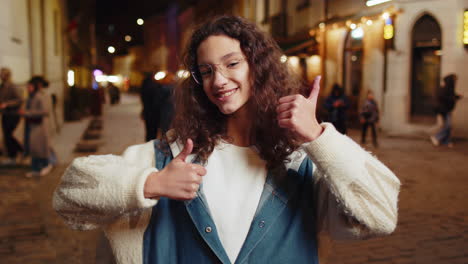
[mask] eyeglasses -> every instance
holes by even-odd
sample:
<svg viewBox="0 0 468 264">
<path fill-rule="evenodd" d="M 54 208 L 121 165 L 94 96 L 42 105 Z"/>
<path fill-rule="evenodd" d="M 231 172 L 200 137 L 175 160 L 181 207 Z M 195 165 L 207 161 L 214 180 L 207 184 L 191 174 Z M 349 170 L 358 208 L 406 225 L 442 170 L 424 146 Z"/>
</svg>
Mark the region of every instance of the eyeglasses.
<svg viewBox="0 0 468 264">
<path fill-rule="evenodd" d="M 215 71 L 217 71 L 225 77 L 231 77 L 240 67 L 245 60 L 242 56 L 238 58 L 232 58 L 223 63 L 217 64 L 206 64 L 200 65 L 195 69 L 191 71 L 191 75 L 197 84 L 202 85 L 205 83 L 210 83 L 214 79 Z"/>
</svg>

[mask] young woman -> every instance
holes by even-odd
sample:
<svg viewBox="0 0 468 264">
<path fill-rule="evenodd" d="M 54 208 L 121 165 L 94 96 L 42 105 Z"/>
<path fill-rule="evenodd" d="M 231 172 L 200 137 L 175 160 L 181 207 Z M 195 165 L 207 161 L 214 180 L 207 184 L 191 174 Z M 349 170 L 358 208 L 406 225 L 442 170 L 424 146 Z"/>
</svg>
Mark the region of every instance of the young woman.
<svg viewBox="0 0 468 264">
<path fill-rule="evenodd" d="M 34 76 L 29 81 L 27 87 L 29 95 L 26 105 L 25 110 L 21 110 L 20 114 L 24 116 L 29 132 L 29 150 L 31 157 L 31 163 L 32 171 L 25 175 L 29 178 L 33 177 L 44 176 L 52 170 L 53 164 L 50 163 L 50 157 L 53 155 L 48 128 L 48 122 L 51 110 L 50 108 L 51 104 L 49 97 L 44 91 L 43 89 L 48 86 L 48 82 L 41 76 Z"/>
<path fill-rule="evenodd" d="M 281 52 L 273 40 L 254 25 L 239 17 L 224 16 L 208 21 L 195 31 L 189 43 L 185 62 L 193 77 L 184 81 L 175 91 L 175 119 L 165 141 L 148 143 L 129 147 L 122 156 L 108 155 L 76 158 L 66 172 L 54 195 L 54 207 L 70 226 L 77 229 L 104 228 L 118 263 L 318 263 L 318 233 L 328 234 L 337 239 L 369 237 L 391 233 L 397 225 L 397 199 L 400 183 L 391 171 L 350 139 L 336 131 L 331 124 L 319 124 L 315 117 L 316 104 L 319 91 L 319 79 L 315 80 L 312 91 L 306 90 L 280 61 Z"/>
</svg>

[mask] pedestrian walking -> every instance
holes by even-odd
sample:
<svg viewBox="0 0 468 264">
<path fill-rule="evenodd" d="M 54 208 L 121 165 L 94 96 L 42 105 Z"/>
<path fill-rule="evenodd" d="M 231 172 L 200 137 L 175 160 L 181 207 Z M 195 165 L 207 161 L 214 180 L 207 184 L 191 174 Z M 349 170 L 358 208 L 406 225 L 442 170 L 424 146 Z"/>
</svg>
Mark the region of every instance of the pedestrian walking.
<svg viewBox="0 0 468 264">
<path fill-rule="evenodd" d="M 159 103 L 160 107 L 159 112 L 159 126 L 160 134 L 163 135 L 170 129 L 174 114 L 173 96 L 173 92 L 175 83 L 175 77 L 173 73 L 168 73 L 162 81 L 158 91 L 158 97 L 160 101 Z"/>
<path fill-rule="evenodd" d="M 334 84 L 330 95 L 326 98 L 324 106 L 329 113 L 328 117 L 328 121 L 332 123 L 339 132 L 346 135 L 347 129 L 347 117 L 346 112 L 349 107 L 349 101 L 347 97 L 344 93 L 342 88 L 338 84 Z"/>
<path fill-rule="evenodd" d="M 461 97 L 461 96 L 455 93 L 455 88 L 457 77 L 455 74 L 450 74 L 443 78 L 444 83 L 440 89 L 437 96 L 437 102 L 436 113 L 442 117 L 443 122 L 442 126 L 439 130 L 435 135 L 430 136 L 431 141 L 434 146 L 445 145 L 449 147 L 454 147 L 451 136 L 452 125 L 451 122 L 452 111 L 454 110 L 456 103 Z"/>
<path fill-rule="evenodd" d="M 110 81 L 107 87 L 108 93 L 110 100 L 110 104 L 113 105 L 120 103 L 120 92 L 119 88 L 115 85 L 112 83 Z"/>
<path fill-rule="evenodd" d="M 374 93 L 370 90 L 367 92 L 367 96 L 361 109 L 360 116 L 360 122 L 362 126 L 361 144 L 366 144 L 366 136 L 368 128 L 370 128 L 372 133 L 372 140 L 374 147 L 378 147 L 376 125 L 379 120 L 379 111 L 377 103 L 374 98 Z"/>
<path fill-rule="evenodd" d="M 11 71 L 7 68 L 0 68 L 0 109 L 2 116 L 2 124 L 3 138 L 8 157 L 7 160 L 2 161 L 2 164 L 7 165 L 14 165 L 18 156 L 23 152 L 23 148 L 19 141 L 15 138 L 13 134 L 20 121 L 20 116 L 18 115 L 18 111 L 22 103 L 22 99 L 17 90 L 17 86 L 13 84 Z"/>
<path fill-rule="evenodd" d="M 25 110 L 21 110 L 20 114 L 25 117 L 25 121 L 29 128 L 29 150 L 31 157 L 31 167 L 32 171 L 26 174 L 28 178 L 47 175 L 53 169 L 53 163 L 50 162 L 56 159 L 55 154 L 51 146 L 49 132 L 48 122 L 51 114 L 51 107 L 50 96 L 47 95 L 43 89 L 48 86 L 48 82 L 41 76 L 34 76 L 29 80 L 27 88 L 29 95 Z"/>
<path fill-rule="evenodd" d="M 316 78 L 312 90 L 301 83 L 280 60 L 282 53 L 273 38 L 258 29 L 256 25 L 239 17 L 223 16 L 210 20 L 195 30 L 189 41 L 184 62 L 187 69 L 191 69 L 192 76 L 175 88 L 175 116 L 172 128 L 163 139 L 129 147 L 121 156 L 112 155 L 90 156 L 75 159 L 66 171 L 54 195 L 54 207 L 71 227 L 79 229 L 104 228 L 118 263 L 250 263 L 319 263 L 319 234 L 330 234 L 334 239 L 365 238 L 391 233 L 396 228 L 399 181 L 387 167 L 328 123 L 319 124 L 315 116 L 321 78 Z"/>
<path fill-rule="evenodd" d="M 140 90 L 140 95 L 142 106 L 141 118 L 144 122 L 145 126 L 145 141 L 149 141 L 155 139 L 157 136 L 157 132 L 160 125 L 160 100 L 158 90 L 160 89 L 161 85 L 155 81 L 151 73 L 147 73 L 142 83 Z"/>
</svg>

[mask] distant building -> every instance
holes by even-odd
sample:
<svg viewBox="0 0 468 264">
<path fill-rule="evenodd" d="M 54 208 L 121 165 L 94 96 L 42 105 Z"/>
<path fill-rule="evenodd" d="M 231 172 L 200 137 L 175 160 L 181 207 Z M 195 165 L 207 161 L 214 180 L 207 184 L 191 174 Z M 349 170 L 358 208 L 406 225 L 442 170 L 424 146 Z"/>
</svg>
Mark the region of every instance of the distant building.
<svg viewBox="0 0 468 264">
<path fill-rule="evenodd" d="M 49 80 L 50 84 L 47 92 L 56 96 L 57 102 L 56 114 L 53 118 L 55 125 L 61 125 L 64 119 L 63 106 L 65 94 L 67 78 L 67 47 L 65 41 L 66 37 L 64 33 L 67 21 L 66 17 L 66 7 L 63 0 L 46 0 L 40 1 L 28 0 L 0 0 L 0 34 L 1 38 L 0 49 L 0 67 L 7 67 L 12 70 L 13 80 L 19 87 L 22 93 L 26 96 L 26 82 L 34 75 L 42 75 Z M 54 131 L 54 126 L 50 129 Z"/>
<path fill-rule="evenodd" d="M 381 126 L 386 132 L 396 134 L 415 134 L 426 135 L 435 125 L 434 100 L 442 78 L 452 72 L 459 76 L 457 92 L 466 95 L 458 104 L 453 115 L 455 136 L 468 137 L 468 123 L 465 116 L 468 111 L 468 75 L 464 73 L 468 60 L 467 45 L 463 44 L 464 26 L 464 11 L 468 8 L 466 0 L 434 0 L 430 1 L 408 0 L 379 1 L 367 0 L 358 1 L 340 0 L 260 0 L 222 1 L 222 6 L 216 5 L 220 1 L 206 0 L 190 5 L 174 4 L 165 11 L 146 20 L 144 28 L 144 49 L 148 59 L 142 64 L 142 70 L 155 72 L 162 70 L 174 72 L 181 67 L 182 52 L 194 26 L 207 17 L 218 14 L 233 14 L 243 16 L 255 22 L 274 37 L 284 51 L 290 67 L 310 82 L 314 76 L 321 74 L 323 78 L 322 97 L 328 94 L 334 82 L 340 84 L 351 99 L 350 119 L 356 122 L 358 110 L 368 90 L 373 90 L 381 111 Z"/>
<path fill-rule="evenodd" d="M 353 109 L 357 110 L 368 89 L 373 90 L 381 110 L 381 122 L 383 129 L 390 133 L 417 134 L 426 135 L 435 124 L 434 99 L 442 77 L 450 73 L 458 74 L 457 92 L 468 96 L 468 76 L 465 72 L 468 64 L 468 54 L 463 43 L 464 25 L 464 12 L 468 7 L 468 2 L 460 0 L 434 0 L 429 2 L 413 0 L 395 0 L 372 6 L 365 6 L 375 1 L 322 0 L 318 1 L 306 0 L 287 1 L 283 0 L 255 1 L 255 21 L 276 38 L 288 57 L 289 64 L 308 80 L 319 74 L 323 75 L 324 85 L 322 95 L 328 94 L 334 82 L 342 85 L 354 104 Z M 468 113 L 468 100 L 460 100 L 454 113 L 454 131 L 456 136 L 468 137 L 468 123 L 465 117 Z"/>
</svg>

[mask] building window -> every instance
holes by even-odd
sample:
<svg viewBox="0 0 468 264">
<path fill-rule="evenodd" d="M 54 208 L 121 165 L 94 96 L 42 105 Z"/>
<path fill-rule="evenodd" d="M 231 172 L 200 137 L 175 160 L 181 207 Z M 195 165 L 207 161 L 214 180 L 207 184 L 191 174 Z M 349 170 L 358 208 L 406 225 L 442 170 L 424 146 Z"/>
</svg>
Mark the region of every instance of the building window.
<svg viewBox="0 0 468 264">
<path fill-rule="evenodd" d="M 283 38 L 287 37 L 287 17 L 286 13 L 281 13 L 272 17 L 271 18 L 271 35 L 275 38 Z"/>
<path fill-rule="evenodd" d="M 296 7 L 296 10 L 301 10 L 310 6 L 310 0 L 299 0 Z"/>
<path fill-rule="evenodd" d="M 263 15 L 263 19 L 262 23 L 268 23 L 269 21 L 270 5 L 270 1 L 268 0 L 264 0 L 263 3 L 264 3 L 263 8 L 264 13 Z"/>
</svg>

